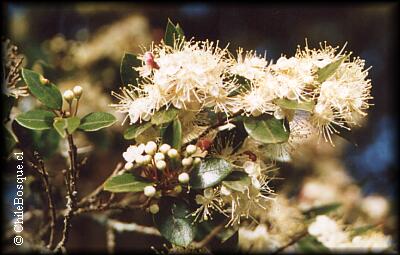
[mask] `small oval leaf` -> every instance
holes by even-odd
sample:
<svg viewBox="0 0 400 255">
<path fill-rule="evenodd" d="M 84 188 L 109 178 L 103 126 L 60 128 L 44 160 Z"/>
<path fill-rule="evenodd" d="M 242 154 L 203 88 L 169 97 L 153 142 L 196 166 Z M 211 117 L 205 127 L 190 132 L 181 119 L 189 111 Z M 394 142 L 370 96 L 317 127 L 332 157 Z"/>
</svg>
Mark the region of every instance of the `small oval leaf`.
<svg viewBox="0 0 400 255">
<path fill-rule="evenodd" d="M 22 76 L 29 89 L 33 96 L 34 96 L 42 103 L 46 106 L 52 109 L 60 110 L 62 107 L 62 97 L 61 93 L 57 87 L 52 83 L 48 82 L 43 84 L 43 77 L 39 74 L 33 71 L 22 68 Z"/>
<path fill-rule="evenodd" d="M 282 143 L 287 141 L 289 137 L 290 131 L 288 125 L 284 127 L 284 120 L 279 120 L 273 117 L 267 116 L 262 116 L 258 117 L 253 117 L 245 118 L 243 122 L 246 130 L 249 135 L 254 139 L 263 143 Z"/>
<path fill-rule="evenodd" d="M 139 78 L 139 72 L 133 68 L 138 67 L 142 65 L 142 61 L 138 59 L 136 55 L 129 53 L 125 53 L 122 59 L 120 68 L 120 72 L 121 78 L 123 85 L 127 85 L 130 84 L 136 86 L 137 84 L 137 78 Z"/>
<path fill-rule="evenodd" d="M 55 116 L 55 114 L 51 112 L 44 110 L 32 110 L 21 114 L 16 117 L 16 121 L 22 126 L 29 129 L 37 130 L 41 130 L 50 129 L 52 126 L 53 120 Z"/>
<path fill-rule="evenodd" d="M 95 131 L 108 127 L 112 125 L 117 121 L 116 117 L 109 113 L 101 112 L 94 112 L 89 114 L 82 118 L 80 124 L 79 129 L 85 131 L 92 132 L 90 131 Z"/>
<path fill-rule="evenodd" d="M 201 162 L 198 166 L 193 169 L 190 175 L 190 186 L 194 189 L 202 189 L 214 186 L 221 182 L 223 180 L 232 172 L 233 168 L 231 164 L 227 161 L 221 158 L 212 157 L 214 158 L 207 158 Z"/>
<path fill-rule="evenodd" d="M 168 19 L 168 21 L 165 32 L 164 39 L 165 44 L 169 46 L 174 47 L 175 42 L 178 42 L 179 44 L 179 41 L 184 40 L 184 33 L 182 28 L 181 28 L 178 23 L 176 26 L 172 23 L 172 21 Z"/>
<path fill-rule="evenodd" d="M 337 60 L 327 65 L 322 68 L 318 69 L 317 73 L 316 71 L 317 76 L 317 80 L 319 83 L 323 83 L 325 81 L 334 74 L 334 73 L 343 62 L 348 56 L 343 56 Z"/>
<path fill-rule="evenodd" d="M 136 176 L 130 173 L 124 173 L 124 174 L 111 177 L 104 184 L 104 190 L 116 193 L 123 192 L 139 192 L 143 191 L 146 186 L 152 185 L 152 183 L 148 181 L 143 178 Z"/>
<path fill-rule="evenodd" d="M 157 112 L 152 116 L 151 123 L 156 124 L 154 125 L 159 125 L 173 121 L 178 114 L 179 112 L 179 110 L 173 107 L 171 107 L 166 110 L 164 109 Z"/>
<path fill-rule="evenodd" d="M 180 150 L 182 143 L 182 128 L 180 120 L 177 118 L 170 123 L 163 133 L 163 139 L 164 143 L 166 143 L 170 145 L 174 148 L 178 150 Z"/>
<path fill-rule="evenodd" d="M 222 183 L 222 184 L 231 189 L 237 191 L 241 192 L 245 192 L 250 185 L 251 184 L 251 180 L 249 176 L 245 173 L 240 171 L 234 171 L 227 177 L 226 177 Z"/>
<path fill-rule="evenodd" d="M 278 99 L 274 100 L 274 103 L 281 107 L 285 109 L 294 110 L 301 110 L 311 112 L 313 111 L 315 104 L 313 101 L 306 102 L 306 101 L 299 102 L 296 100 L 291 100 L 284 98 L 280 99 Z"/>
<path fill-rule="evenodd" d="M 195 236 L 195 227 L 192 223 L 190 218 L 186 217 L 191 213 L 188 207 L 184 201 L 179 199 L 165 196 L 161 199 L 159 204 L 160 212 L 154 216 L 155 225 L 158 229 L 162 235 L 166 239 L 173 244 L 185 247 L 189 245 L 193 240 Z"/>
<path fill-rule="evenodd" d="M 144 122 L 146 123 L 136 123 L 127 128 L 124 132 L 124 139 L 128 140 L 137 138 L 137 137 L 152 126 L 152 123 L 148 122 Z"/>
<path fill-rule="evenodd" d="M 80 123 L 80 119 L 77 117 L 76 116 L 72 117 L 66 118 L 67 126 L 67 130 L 69 134 L 71 134 L 79 127 Z"/>
<path fill-rule="evenodd" d="M 61 137 L 65 138 L 66 134 L 66 130 L 67 126 L 66 120 L 62 118 L 55 118 L 53 124 L 53 126 L 57 132 Z"/>
</svg>

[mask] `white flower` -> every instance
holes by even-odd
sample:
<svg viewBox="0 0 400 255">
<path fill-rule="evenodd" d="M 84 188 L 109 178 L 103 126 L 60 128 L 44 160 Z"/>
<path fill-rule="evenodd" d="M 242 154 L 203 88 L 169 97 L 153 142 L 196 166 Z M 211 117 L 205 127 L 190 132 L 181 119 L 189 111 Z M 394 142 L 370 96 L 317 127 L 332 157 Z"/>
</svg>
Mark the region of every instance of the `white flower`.
<svg viewBox="0 0 400 255">
<path fill-rule="evenodd" d="M 239 247 L 245 251 L 254 251 L 263 252 L 270 251 L 274 250 L 278 248 L 282 245 L 280 241 L 275 238 L 268 230 L 265 224 L 259 224 L 254 230 L 245 228 L 243 227 L 239 229 Z"/>
<path fill-rule="evenodd" d="M 206 188 L 204 191 L 203 195 L 196 195 L 195 201 L 200 207 L 190 215 L 195 216 L 194 222 L 198 220 L 200 218 L 199 222 L 206 221 L 210 218 L 211 220 L 212 211 L 216 210 L 224 214 L 225 214 L 222 208 L 223 204 L 223 202 L 221 198 L 220 197 L 220 193 L 219 189 L 215 188 Z"/>
<path fill-rule="evenodd" d="M 375 232 L 371 233 L 360 236 L 356 236 L 352 239 L 351 244 L 351 248 L 358 251 L 367 252 L 375 252 L 373 253 L 383 252 L 389 249 L 391 246 L 392 241 L 390 236 L 387 236 L 381 233 Z"/>
<path fill-rule="evenodd" d="M 316 237 L 322 244 L 328 248 L 333 249 L 343 248 L 342 247 L 347 244 L 348 240 L 348 236 L 334 220 L 325 215 L 318 215 L 313 223 L 310 224 L 308 228 L 308 233 Z"/>
<path fill-rule="evenodd" d="M 230 71 L 234 74 L 236 74 L 244 77 L 250 80 L 256 80 L 260 79 L 264 76 L 265 70 L 266 67 L 268 63 L 265 58 L 266 57 L 262 58 L 256 55 L 256 53 L 252 51 L 248 51 L 246 52 L 244 58 L 243 55 L 243 49 L 239 48 L 237 52 L 238 58 L 237 57 L 237 61 L 230 69 Z"/>
<path fill-rule="evenodd" d="M 144 144 L 140 144 L 139 146 L 129 146 L 126 152 L 125 151 L 122 155 L 125 160 L 126 161 L 132 163 L 136 161 L 139 156 L 142 156 L 143 152 L 144 152 L 145 146 Z"/>
<path fill-rule="evenodd" d="M 389 205 L 388 201 L 384 197 L 376 195 L 372 195 L 364 198 L 361 203 L 361 209 L 366 213 L 373 219 L 381 219 L 386 216 L 389 210 Z"/>
</svg>

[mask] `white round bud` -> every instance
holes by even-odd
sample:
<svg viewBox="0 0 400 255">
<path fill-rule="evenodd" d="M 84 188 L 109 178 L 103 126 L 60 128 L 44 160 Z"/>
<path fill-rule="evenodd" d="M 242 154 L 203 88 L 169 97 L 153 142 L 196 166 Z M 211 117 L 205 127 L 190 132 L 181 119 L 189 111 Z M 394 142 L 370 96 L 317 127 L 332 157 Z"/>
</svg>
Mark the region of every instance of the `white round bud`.
<svg viewBox="0 0 400 255">
<path fill-rule="evenodd" d="M 167 153 L 170 158 L 174 158 L 178 157 L 178 152 L 177 150 L 172 148 L 173 149 L 169 149 Z"/>
<path fill-rule="evenodd" d="M 73 91 L 73 93 L 75 97 L 75 98 L 79 99 L 81 96 L 83 92 L 83 88 L 80 86 L 75 86 L 72 91 Z"/>
<path fill-rule="evenodd" d="M 139 155 L 135 158 L 137 159 L 135 160 L 138 165 L 143 165 L 145 160 L 144 156 L 143 155 Z"/>
<path fill-rule="evenodd" d="M 192 165 L 193 161 L 193 158 L 191 157 L 187 157 L 189 158 L 183 158 L 182 160 L 182 164 L 184 167 L 188 167 Z"/>
<path fill-rule="evenodd" d="M 144 189 L 144 195 L 148 197 L 153 197 L 156 193 L 156 189 L 152 186 L 148 185 L 150 186 L 146 186 Z"/>
<path fill-rule="evenodd" d="M 160 170 L 164 170 L 166 167 L 166 162 L 163 160 L 158 160 L 160 161 L 156 161 L 155 164 L 157 169 Z"/>
<path fill-rule="evenodd" d="M 165 158 L 165 157 L 163 153 L 157 152 L 154 156 L 154 160 L 157 161 L 166 159 Z"/>
<path fill-rule="evenodd" d="M 149 208 L 150 213 L 155 214 L 157 214 L 158 213 L 160 208 L 159 208 L 158 204 L 152 204 Z"/>
<path fill-rule="evenodd" d="M 74 96 L 74 94 L 72 90 L 66 90 L 63 94 L 64 99 L 69 103 L 73 100 Z"/>
<path fill-rule="evenodd" d="M 129 170 L 131 170 L 133 167 L 133 163 L 132 162 L 128 162 L 124 165 L 124 169 Z"/>
<path fill-rule="evenodd" d="M 191 144 L 186 147 L 186 152 L 190 155 L 196 152 L 197 148 L 197 147 L 198 146 L 194 145 Z"/>
<path fill-rule="evenodd" d="M 150 141 L 146 144 L 145 149 L 145 153 L 152 155 L 154 155 L 157 149 L 157 145 L 154 141 Z"/>
<path fill-rule="evenodd" d="M 181 173 L 178 177 L 178 181 L 183 184 L 185 184 L 189 182 L 189 175 L 186 173 Z"/>
<path fill-rule="evenodd" d="M 196 157 L 195 159 L 194 157 L 194 164 L 197 165 L 201 163 L 201 158 Z"/>
<path fill-rule="evenodd" d="M 151 155 L 144 155 L 143 158 L 143 165 L 145 165 L 151 163 L 152 158 Z"/>
<path fill-rule="evenodd" d="M 167 144 L 163 144 L 159 147 L 159 151 L 164 154 L 166 154 L 171 148 L 171 146 Z"/>
</svg>

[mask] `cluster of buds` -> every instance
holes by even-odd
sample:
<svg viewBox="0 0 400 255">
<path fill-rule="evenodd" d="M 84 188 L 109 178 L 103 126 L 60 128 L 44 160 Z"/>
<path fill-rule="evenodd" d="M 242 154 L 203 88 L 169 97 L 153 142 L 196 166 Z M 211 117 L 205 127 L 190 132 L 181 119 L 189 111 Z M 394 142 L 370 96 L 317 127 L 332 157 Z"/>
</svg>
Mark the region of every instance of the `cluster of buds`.
<svg viewBox="0 0 400 255">
<path fill-rule="evenodd" d="M 78 100 L 79 100 L 83 92 L 83 88 L 80 86 L 76 86 L 71 90 L 69 89 L 64 92 L 63 94 L 63 98 L 69 103 L 71 103 L 72 102 L 74 98 Z"/>
<path fill-rule="evenodd" d="M 128 171 L 132 170 L 141 176 L 151 181 L 155 184 L 144 187 L 144 195 L 149 198 L 152 198 L 151 206 L 147 210 L 154 214 L 158 213 L 159 209 L 155 200 L 159 199 L 164 194 L 176 196 L 182 192 L 183 188 L 182 186 L 187 187 L 190 179 L 189 173 L 193 167 L 201 162 L 201 157 L 204 157 L 204 152 L 198 147 L 194 145 L 188 145 L 181 153 L 177 150 L 168 144 L 157 145 L 155 141 L 150 141 L 145 144 L 134 145 L 129 147 L 123 154 L 123 156 L 126 161 L 124 168 Z"/>
</svg>

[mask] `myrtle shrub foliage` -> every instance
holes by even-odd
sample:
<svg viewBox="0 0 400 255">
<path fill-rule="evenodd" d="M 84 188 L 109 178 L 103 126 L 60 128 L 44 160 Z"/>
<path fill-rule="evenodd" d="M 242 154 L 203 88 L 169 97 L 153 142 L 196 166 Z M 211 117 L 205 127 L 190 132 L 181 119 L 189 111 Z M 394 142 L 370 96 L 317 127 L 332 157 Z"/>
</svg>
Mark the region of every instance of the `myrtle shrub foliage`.
<svg viewBox="0 0 400 255">
<path fill-rule="evenodd" d="M 118 101 L 110 106 L 117 112 L 126 114 L 123 123 L 129 122 L 123 134 L 123 138 L 133 142 L 122 154 L 125 166 L 114 173 L 104 183 L 99 192 L 135 194 L 142 198 L 136 206 L 137 210 L 144 210 L 153 215 L 154 225 L 167 242 L 177 247 L 200 247 L 210 234 L 221 243 L 237 239 L 237 231 L 242 221 L 254 219 L 252 212 L 257 208 L 267 208 L 269 203 L 274 203 L 275 194 L 270 184 L 277 170 L 276 161 L 289 161 L 291 153 L 301 149 L 301 145 L 314 136 L 333 145 L 332 135 L 344 135 L 365 115 L 370 103 L 370 82 L 367 78 L 368 69 L 364 69 L 364 61 L 358 58 L 350 58 L 351 54 L 322 43 L 320 49 L 298 48 L 294 57 L 281 56 L 275 63 L 252 51 L 237 50 L 237 57 L 217 42 L 201 41 L 186 38 L 181 27 L 168 21 L 165 36 L 159 45 L 153 44 L 139 56 L 129 53 L 123 56 L 120 69 L 122 85 L 120 92 L 112 92 Z M 57 86 L 40 74 L 23 68 L 21 72 L 26 87 L 8 85 L 9 91 L 3 96 L 7 101 L 30 94 L 42 104 L 38 108 L 19 114 L 15 119 L 19 125 L 31 130 L 52 130 L 69 143 L 70 166 L 65 175 L 67 198 L 67 212 L 65 216 L 63 237 L 54 249 L 62 249 L 68 237 L 69 220 L 86 201 L 77 201 L 76 192 L 78 165 L 73 137 L 75 132 L 91 132 L 106 128 L 117 122 L 117 118 L 110 113 L 93 112 L 81 117 L 78 113 L 79 103 L 83 90 L 78 86 L 61 93 Z M 8 154 L 17 143 L 13 134 L 6 129 Z M 315 245 L 315 240 L 311 238 L 305 246 Z M 7 119 L 13 102 L 8 107 Z M 325 247 L 318 242 L 321 252 Z M 318 207 L 315 211 L 327 209 Z"/>
</svg>

